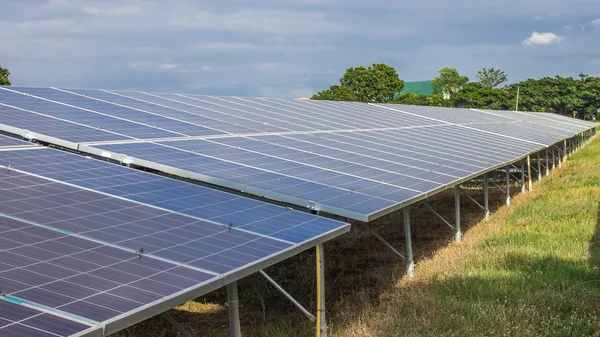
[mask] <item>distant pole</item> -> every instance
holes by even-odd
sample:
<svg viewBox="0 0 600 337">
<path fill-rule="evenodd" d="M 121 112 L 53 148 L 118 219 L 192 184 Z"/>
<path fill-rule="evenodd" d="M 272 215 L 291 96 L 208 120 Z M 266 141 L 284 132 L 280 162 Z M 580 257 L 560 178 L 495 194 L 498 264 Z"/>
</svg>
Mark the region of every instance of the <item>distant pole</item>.
<svg viewBox="0 0 600 337">
<path fill-rule="evenodd" d="M 515 111 L 518 111 L 519 98 L 520 90 L 520 86 L 518 86 L 517 91 L 516 106 Z"/>
</svg>

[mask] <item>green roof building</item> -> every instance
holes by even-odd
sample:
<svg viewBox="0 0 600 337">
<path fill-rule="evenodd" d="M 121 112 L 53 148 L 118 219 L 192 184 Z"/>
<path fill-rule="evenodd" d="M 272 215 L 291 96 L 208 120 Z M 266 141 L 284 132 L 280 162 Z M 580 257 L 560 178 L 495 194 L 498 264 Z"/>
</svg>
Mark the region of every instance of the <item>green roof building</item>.
<svg viewBox="0 0 600 337">
<path fill-rule="evenodd" d="M 411 82 L 405 82 L 403 90 L 395 93 L 393 98 L 396 99 L 398 95 L 407 93 L 422 94 L 428 96 L 433 93 L 433 88 L 431 85 L 431 81 L 415 81 Z"/>
<path fill-rule="evenodd" d="M 429 95 L 434 92 L 433 91 L 433 87 L 431 85 L 431 81 L 415 81 L 411 82 L 405 82 L 404 87 L 404 88 L 401 93 L 404 94 L 411 92 L 410 93 Z"/>
</svg>

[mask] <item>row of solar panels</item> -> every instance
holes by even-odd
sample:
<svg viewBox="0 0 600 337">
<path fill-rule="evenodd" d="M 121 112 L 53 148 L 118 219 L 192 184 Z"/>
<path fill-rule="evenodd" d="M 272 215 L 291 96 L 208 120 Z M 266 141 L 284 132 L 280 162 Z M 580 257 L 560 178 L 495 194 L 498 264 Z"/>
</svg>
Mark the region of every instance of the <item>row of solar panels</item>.
<svg viewBox="0 0 600 337">
<path fill-rule="evenodd" d="M 336 102 L 205 96 L 42 88 L 14 88 L 0 90 L 0 112 L 10 117 L 11 123 L 3 129 L 31 138 L 37 138 L 86 152 L 198 180 L 360 220 L 368 221 L 479 175 L 491 169 L 503 166 L 594 127 L 592 123 L 552 114 L 501 111 L 490 111 Z"/>
<path fill-rule="evenodd" d="M 26 142 L 0 135 L 0 336 L 98 336 L 109 334 L 248 275 L 349 230 L 347 224 L 197 185 L 156 175 L 50 148 L 33 146 Z"/>
<path fill-rule="evenodd" d="M 10 133 L 133 164 L 356 219 L 372 219 L 592 128 L 593 124 L 554 115 L 351 103 L 101 91 L 40 88 L 0 88 L 0 130 Z M 35 315 L 74 319 L 85 332 L 91 325 L 111 333 L 241 277 L 349 230 L 346 224 L 204 187 L 119 166 L 48 148 L 24 146 L 0 134 L 0 172 L 0 227 L 2 233 L 0 287 L 5 300 L 42 311 Z M 36 320 L 18 320 L 1 315 L 0 332 L 29 328 L 41 333 Z M 59 323 L 55 331 L 44 331 L 55 335 L 68 334 Z M 82 287 L 81 292 L 65 293 L 65 287 Z"/>
</svg>

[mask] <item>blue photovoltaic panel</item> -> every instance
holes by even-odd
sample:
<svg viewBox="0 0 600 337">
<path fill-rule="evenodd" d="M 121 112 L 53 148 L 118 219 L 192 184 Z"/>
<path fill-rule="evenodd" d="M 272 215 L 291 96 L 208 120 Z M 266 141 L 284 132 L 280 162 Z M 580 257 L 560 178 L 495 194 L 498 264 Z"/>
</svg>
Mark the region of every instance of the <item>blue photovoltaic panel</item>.
<svg viewBox="0 0 600 337">
<path fill-rule="evenodd" d="M 28 88 L 24 89 L 17 89 L 28 94 L 63 103 L 120 119 L 120 120 L 133 122 L 150 127 L 171 132 L 178 136 L 201 136 L 219 134 L 223 133 L 217 131 L 208 129 L 192 123 L 188 123 L 163 116 L 160 116 L 137 110 L 105 102 L 56 89 L 46 88 Z"/>
<path fill-rule="evenodd" d="M 234 124 L 213 119 L 186 111 L 175 107 L 171 108 L 166 106 L 151 103 L 142 99 L 136 99 L 132 97 L 127 97 L 127 93 L 115 93 L 106 91 L 87 89 L 62 89 L 64 90 L 118 105 L 135 109 L 189 123 L 214 130 L 215 134 L 229 132 L 240 132 L 239 126 Z M 152 98 L 153 96 L 138 94 L 142 98 Z M 243 131 L 252 132 L 258 130 L 243 129 Z"/>
<path fill-rule="evenodd" d="M 0 287 L 6 296 L 103 324 L 114 324 L 118 327 L 136 322 L 114 323 L 142 310 L 150 310 L 148 316 L 158 311 L 151 306 L 164 304 L 163 310 L 223 285 L 274 263 L 348 230 L 347 224 L 276 206 L 261 208 L 264 203 L 251 200 L 249 204 L 235 204 L 236 197 L 223 192 L 212 194 L 210 189 L 47 148 L 29 150 L 1 151 L 0 178 Z M 303 240 L 296 235 L 297 243 L 259 234 L 235 226 L 206 221 L 76 186 L 90 183 L 97 186 L 103 180 L 106 186 L 120 187 L 135 194 L 133 186 L 141 186 L 140 194 L 161 191 L 167 195 L 175 191 L 181 191 L 180 197 L 197 198 L 197 206 L 206 205 L 209 200 L 218 209 L 218 202 L 226 202 L 227 208 L 257 212 L 252 218 L 263 217 L 253 226 L 278 233 L 276 226 L 285 231 L 293 223 L 298 235 L 312 234 Z M 49 175 L 72 173 L 69 184 L 19 170 L 23 162 L 23 169 L 41 170 L 46 167 Z M 287 224 L 283 218 L 275 222 L 268 221 L 284 213 L 290 220 Z M 14 162 L 9 169 L 5 161 Z"/>
<path fill-rule="evenodd" d="M 285 131 L 280 128 L 270 126 L 262 122 L 255 121 L 251 118 L 247 116 L 240 117 L 235 114 L 228 113 L 226 110 L 219 110 L 217 111 L 205 108 L 195 102 L 189 104 L 181 101 L 186 99 L 178 96 L 171 98 L 166 98 L 160 97 L 155 94 L 150 94 L 135 92 L 129 92 L 115 91 L 115 93 L 123 95 L 146 102 L 190 113 L 208 120 L 203 125 L 234 134 L 249 133 L 253 133 L 269 131 Z"/>
<path fill-rule="evenodd" d="M 96 160 L 90 160 L 80 156 L 42 147 L 34 152 L 12 151 L 0 154 L 0 165 L 16 167 L 30 173 L 136 201 L 194 217 L 219 223 L 227 226 L 231 224 L 237 228 L 295 243 L 300 243 L 313 237 L 334 230 L 340 226 L 339 222 L 255 200 L 237 195 L 144 172 Z"/>
<path fill-rule="evenodd" d="M 540 148 L 541 144 L 529 143 L 454 125 L 436 126 L 434 134 L 427 128 L 416 128 L 389 130 L 336 132 L 213 138 L 209 139 L 102 145 L 93 146 L 104 151 L 128 156 L 131 160 L 142 159 L 145 163 L 157 163 L 163 165 L 162 170 L 302 205 L 308 205 L 312 200 L 323 210 L 345 216 L 366 220 L 385 209 L 456 183 L 494 167 L 504 165 Z"/>
<path fill-rule="evenodd" d="M 0 148 L 16 147 L 29 146 L 33 146 L 34 144 L 27 142 L 23 140 L 1 134 L 0 135 Z"/>
<path fill-rule="evenodd" d="M 217 276 L 146 257 L 140 258 L 135 252 L 120 249 L 39 226 L 25 220 L 19 220 L 0 215 L 0 286 L 4 295 L 88 320 L 92 322 L 101 323 L 159 300 L 164 297 L 171 295 L 215 278 Z"/>
<path fill-rule="evenodd" d="M 109 141 L 133 139 L 130 137 L 119 135 L 87 126 L 85 126 L 66 121 L 2 105 L 3 101 L 0 99 L 0 114 L 2 118 L 0 125 L 4 124 L 14 128 L 19 128 L 21 134 L 28 130 L 34 133 L 32 138 L 36 138 L 35 134 L 50 136 L 72 142 L 99 141 Z M 3 130 L 9 132 L 17 132 L 10 130 Z"/>
<path fill-rule="evenodd" d="M 0 299 L 0 335 L 4 337 L 46 337 L 69 336 L 75 335 L 80 336 L 101 336 L 101 327 L 94 327 L 58 316 L 49 313 L 23 304 L 19 304 L 18 300 Z"/>
<path fill-rule="evenodd" d="M 62 119 L 101 130 L 105 130 L 123 136 L 140 139 L 151 138 L 158 138 L 179 137 L 183 135 L 156 128 L 128 121 L 101 114 L 95 113 L 69 106 L 52 102 L 31 96 L 26 94 L 13 91 L 4 88 L 0 88 L 0 103 L 34 112 L 47 116 Z M 53 133 L 48 135 L 56 137 Z M 10 123 L 8 119 L 5 123 Z"/>
</svg>

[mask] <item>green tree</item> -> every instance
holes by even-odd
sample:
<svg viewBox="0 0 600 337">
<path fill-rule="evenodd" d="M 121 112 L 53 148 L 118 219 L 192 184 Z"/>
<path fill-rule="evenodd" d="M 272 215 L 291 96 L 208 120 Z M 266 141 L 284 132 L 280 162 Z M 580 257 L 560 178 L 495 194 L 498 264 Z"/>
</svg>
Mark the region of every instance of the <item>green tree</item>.
<svg viewBox="0 0 600 337">
<path fill-rule="evenodd" d="M 409 93 L 401 94 L 397 96 L 393 103 L 399 104 L 414 105 L 422 105 L 420 106 L 428 105 L 428 96 L 423 94 L 419 94 L 410 92 Z"/>
<path fill-rule="evenodd" d="M 492 68 L 488 69 L 484 68 L 478 71 L 476 75 L 478 79 L 481 86 L 488 88 L 494 88 L 503 83 L 507 81 L 507 76 L 505 72 L 501 70 Z"/>
<path fill-rule="evenodd" d="M 442 93 L 445 99 L 453 98 L 465 84 L 469 82 L 469 78 L 466 76 L 461 76 L 455 68 L 450 68 L 446 67 L 438 71 L 440 75 L 433 79 L 431 84 L 434 90 L 434 94 L 437 93 Z"/>
<path fill-rule="evenodd" d="M 334 85 L 327 89 L 319 92 L 311 97 L 311 99 L 321 100 L 342 101 L 358 101 L 353 91 L 347 86 Z"/>
<path fill-rule="evenodd" d="M 475 83 L 471 82 L 463 86 L 463 87 L 455 97 L 455 103 L 461 107 L 500 110 L 504 110 L 509 109 L 509 94 L 503 90 L 494 88 L 481 86 L 480 83 Z"/>
<path fill-rule="evenodd" d="M 9 81 L 10 72 L 7 68 L 3 68 L 0 64 L 0 85 L 6 86 L 10 86 L 11 84 L 10 79 Z"/>
<path fill-rule="evenodd" d="M 401 91 L 404 86 L 404 82 L 399 77 L 395 69 L 385 64 L 374 64 L 370 67 L 366 68 L 364 66 L 348 68 L 340 80 L 340 85 L 335 85 L 326 90 L 320 92 L 311 98 L 315 99 L 351 100 L 363 102 L 376 103 L 390 102 L 393 98 L 395 93 Z"/>
</svg>

